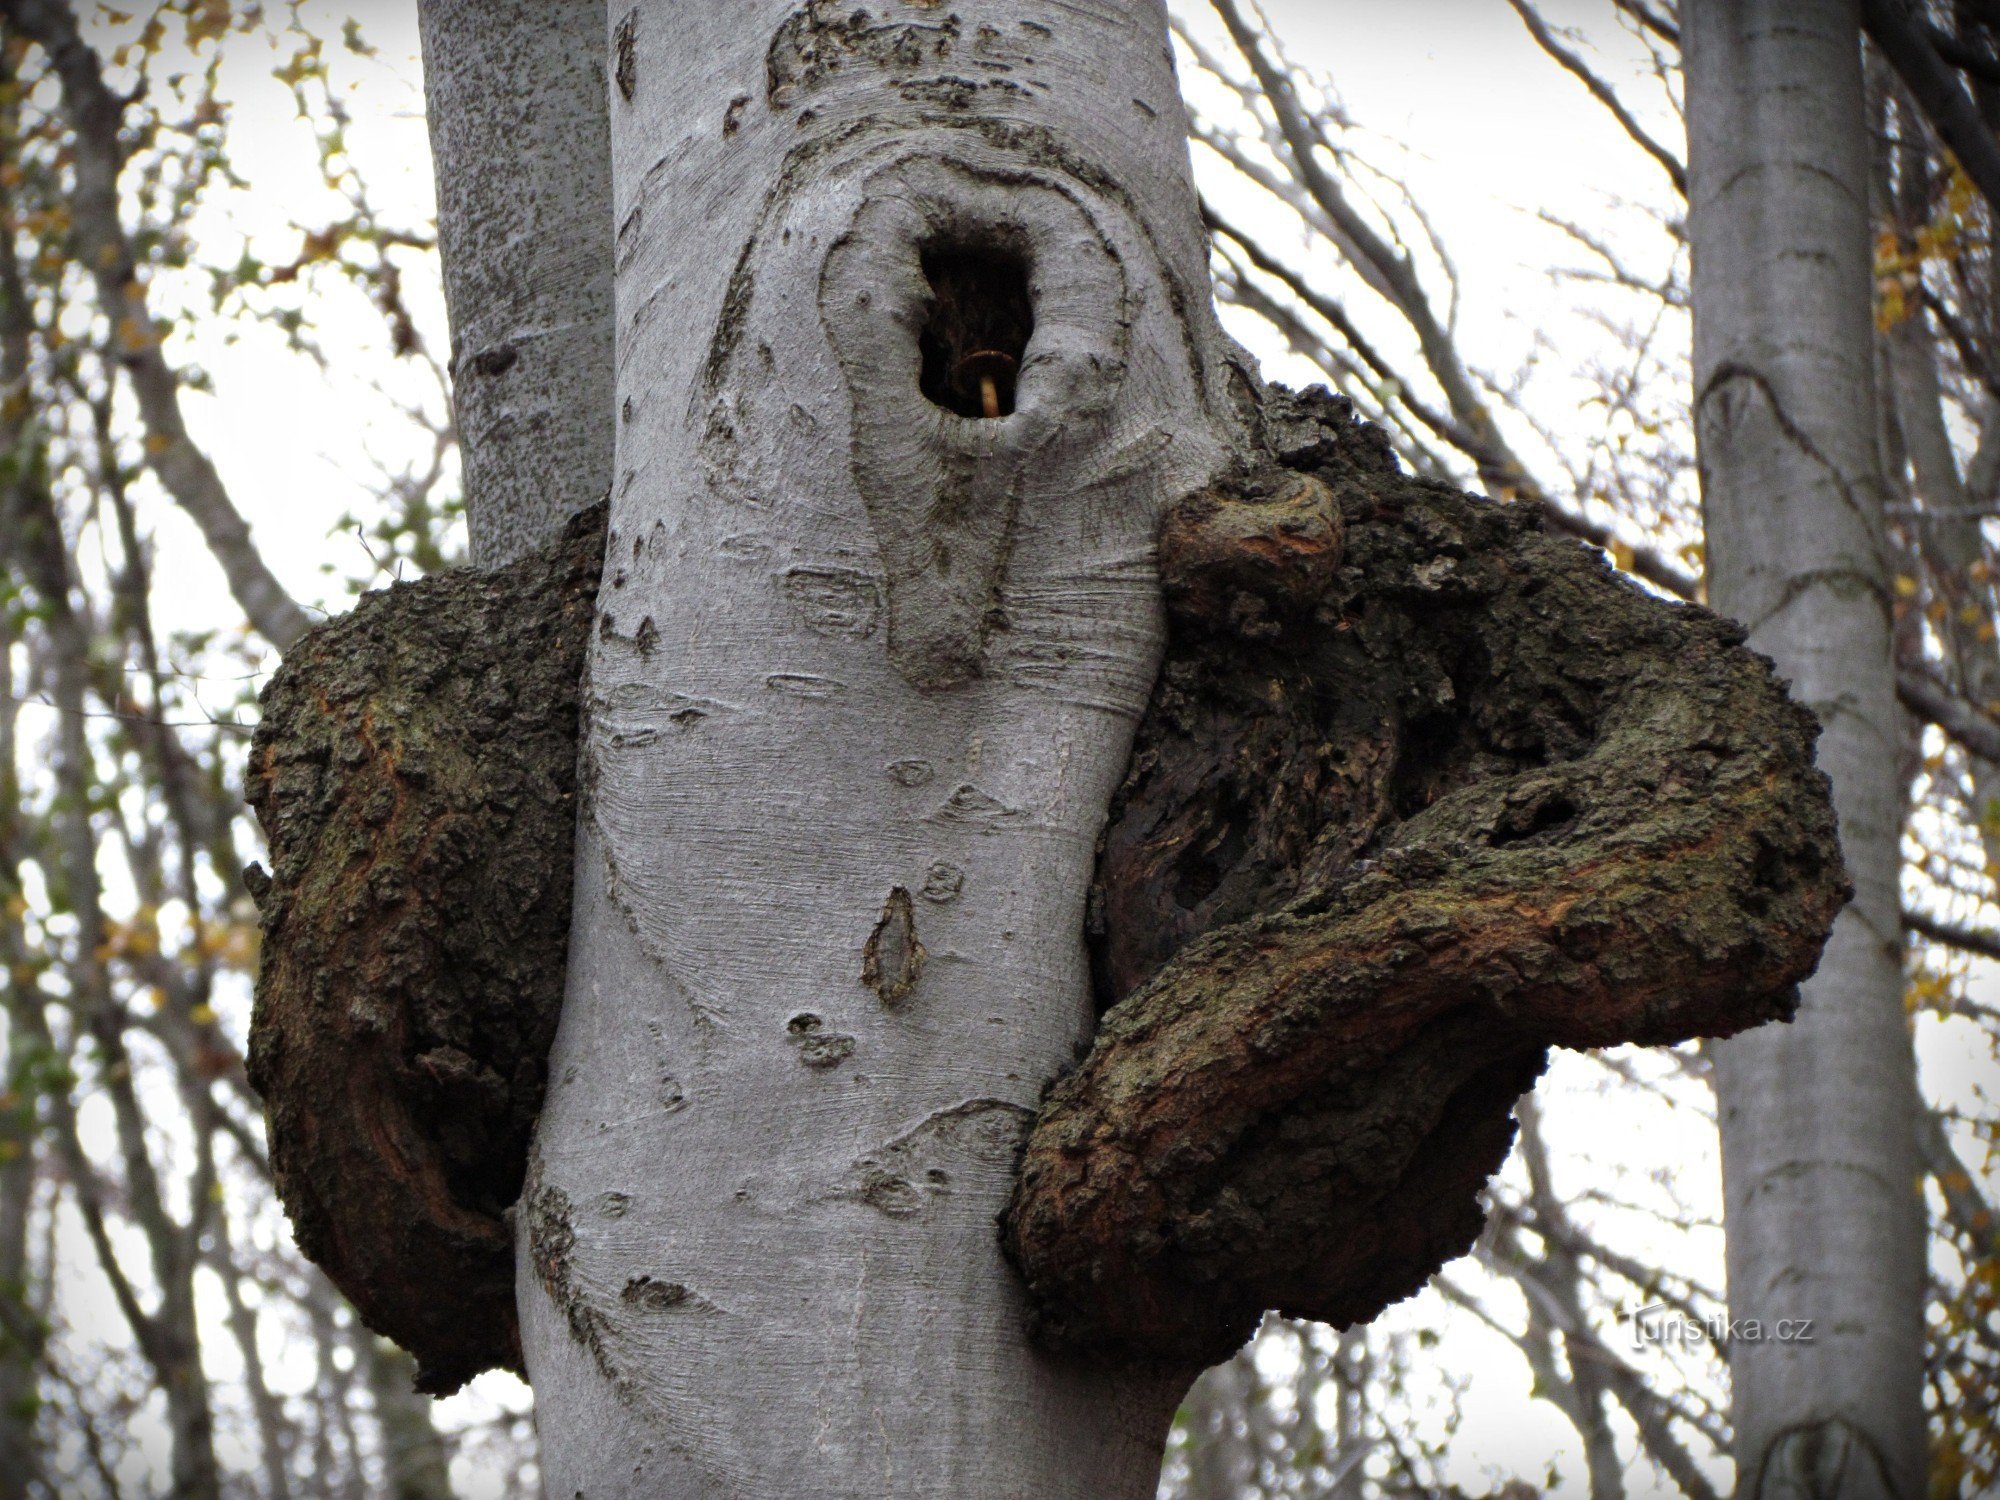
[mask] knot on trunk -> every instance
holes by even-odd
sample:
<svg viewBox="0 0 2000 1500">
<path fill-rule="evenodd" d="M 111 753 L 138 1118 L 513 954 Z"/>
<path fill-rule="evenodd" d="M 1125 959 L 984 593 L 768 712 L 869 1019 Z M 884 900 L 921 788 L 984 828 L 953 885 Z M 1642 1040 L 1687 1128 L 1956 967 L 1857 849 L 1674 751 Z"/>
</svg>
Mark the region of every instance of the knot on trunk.
<svg viewBox="0 0 2000 1500">
<path fill-rule="evenodd" d="M 1546 534 L 1537 507 L 1487 503 L 1400 473 L 1332 397 L 1271 392 L 1266 407 L 1291 463 L 1311 476 L 1192 496 L 1165 520 L 1161 562 L 1171 630 L 1167 658 L 1101 847 L 1089 934 L 1104 1017 L 1089 1057 L 1051 1090 L 1029 1141 L 1004 1233 L 1046 1343 L 1098 1357 L 1202 1365 L 1227 1356 L 1268 1308 L 1343 1325 L 1367 1320 L 1471 1245 L 1483 1220 L 1477 1194 L 1512 1144 L 1512 1103 L 1542 1069 L 1547 1047 L 1680 1042 L 1788 1017 L 1847 893 L 1826 782 L 1811 761 L 1817 726 L 1730 621 L 1646 596 L 1584 546 Z"/>
<path fill-rule="evenodd" d="M 1059 179 L 997 173 L 945 157 L 916 156 L 872 171 L 848 227 L 827 253 L 819 285 L 819 313 L 851 400 L 850 468 L 880 554 L 887 600 L 887 651 L 897 671 L 914 686 L 943 692 L 985 674 L 989 635 L 1005 624 L 1000 594 L 1032 470 L 1102 423 L 1125 376 L 1131 295 L 1125 271 L 1085 202 Z"/>
<path fill-rule="evenodd" d="M 315 628 L 293 648 L 268 687 L 245 781 L 271 850 L 271 874 L 251 869 L 264 932 L 249 1050 L 250 1078 L 265 1099 L 273 1177 L 302 1249 L 349 1297 L 366 1323 L 418 1356 L 420 1388 L 442 1394 L 487 1367 L 520 1368 L 511 1234 L 502 1216 L 519 1195 L 563 989 L 569 923 L 580 678 L 605 539 L 602 505 L 573 521 L 558 546 L 498 572 L 454 571 L 365 597 L 353 613 Z"/>
</svg>

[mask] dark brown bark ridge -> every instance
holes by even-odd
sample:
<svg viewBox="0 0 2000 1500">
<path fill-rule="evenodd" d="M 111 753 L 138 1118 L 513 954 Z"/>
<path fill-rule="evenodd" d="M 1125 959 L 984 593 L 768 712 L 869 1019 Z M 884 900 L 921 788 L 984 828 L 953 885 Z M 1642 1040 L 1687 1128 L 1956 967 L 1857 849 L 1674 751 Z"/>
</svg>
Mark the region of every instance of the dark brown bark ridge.
<svg viewBox="0 0 2000 1500">
<path fill-rule="evenodd" d="M 1108 1012 L 1081 1066 L 1052 1087 L 1029 1139 L 1003 1231 L 1045 1344 L 1096 1358 L 1199 1366 L 1227 1356 L 1268 1308 L 1343 1325 L 1368 1320 L 1471 1245 L 1483 1218 L 1477 1195 L 1512 1143 L 1511 1104 L 1543 1068 L 1547 1048 L 1669 1043 L 1789 1017 L 1847 892 L 1826 781 L 1811 761 L 1817 726 L 1730 621 L 1645 596 L 1589 549 L 1545 533 L 1538 506 L 1491 504 L 1400 473 L 1377 434 L 1322 392 L 1268 393 L 1272 472 L 1181 504 L 1164 527 L 1160 560 L 1171 620 L 1167 660 L 1103 841 L 1090 926 L 1095 972 Z"/>
<path fill-rule="evenodd" d="M 496 572 L 454 571 L 366 596 L 352 613 L 311 630 L 288 655 L 264 695 L 246 786 L 270 844 L 272 872 L 248 871 L 265 932 L 249 1049 L 250 1078 L 265 1099 L 272 1171 L 301 1248 L 348 1295 L 366 1323 L 418 1356 L 420 1389 L 443 1394 L 486 1367 L 520 1368 L 511 1234 L 502 1214 L 518 1197 L 562 995 L 570 914 L 579 682 L 604 548 L 604 506 L 574 520 L 558 547 Z"/>
</svg>

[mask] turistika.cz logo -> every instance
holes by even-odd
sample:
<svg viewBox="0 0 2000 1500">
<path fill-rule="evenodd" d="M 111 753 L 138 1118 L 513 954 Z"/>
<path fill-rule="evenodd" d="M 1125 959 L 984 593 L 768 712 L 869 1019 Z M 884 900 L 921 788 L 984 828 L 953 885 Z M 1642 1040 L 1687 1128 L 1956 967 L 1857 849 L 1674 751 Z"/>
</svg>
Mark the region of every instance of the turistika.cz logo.
<svg viewBox="0 0 2000 1500">
<path fill-rule="evenodd" d="M 1761 1342 L 1806 1343 L 1814 1342 L 1814 1318 L 1792 1318 L 1769 1320 L 1734 1318 L 1721 1314 L 1701 1317 L 1657 1301 L 1626 1313 L 1625 1319 L 1631 1327 L 1634 1347 L 1639 1349 L 1670 1344 L 1695 1345 L 1710 1342 L 1723 1346 Z"/>
</svg>

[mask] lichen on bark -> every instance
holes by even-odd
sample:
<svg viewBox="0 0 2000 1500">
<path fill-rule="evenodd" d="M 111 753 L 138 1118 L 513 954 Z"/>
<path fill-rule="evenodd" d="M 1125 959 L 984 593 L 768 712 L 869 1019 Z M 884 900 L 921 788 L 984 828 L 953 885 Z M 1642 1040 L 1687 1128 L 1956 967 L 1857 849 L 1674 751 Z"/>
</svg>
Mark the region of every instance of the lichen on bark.
<svg viewBox="0 0 2000 1500">
<path fill-rule="evenodd" d="M 1271 393 L 1264 407 L 1273 468 L 1176 506 L 1162 532 L 1161 567 L 1171 626 L 1167 658 L 1103 841 L 1089 927 L 1104 1016 L 1089 1057 L 1052 1088 L 1029 1141 L 1004 1230 L 1046 1343 L 1095 1357 L 1200 1365 L 1228 1355 L 1269 1308 L 1344 1325 L 1367 1320 L 1471 1245 L 1483 1218 L 1477 1193 L 1510 1147 L 1512 1103 L 1542 1069 L 1547 1047 L 1676 1042 L 1788 1017 L 1847 892 L 1825 780 L 1811 762 L 1817 725 L 1728 620 L 1645 596 L 1587 548 L 1549 534 L 1537 506 L 1488 503 L 1400 473 L 1378 437 L 1324 393 Z"/>
<path fill-rule="evenodd" d="M 273 1176 L 303 1251 L 343 1289 L 366 1322 L 418 1356 L 420 1388 L 444 1393 L 485 1367 L 520 1368 L 511 1237 L 502 1215 L 518 1197 L 562 993 L 569 926 L 580 676 L 604 544 L 603 506 L 572 520 L 558 545 L 498 571 L 457 570 L 366 596 L 352 613 L 315 628 L 289 654 L 264 694 L 246 786 L 269 843 L 273 869 L 247 875 L 262 912 L 264 942 L 250 1039 L 249 1076 L 265 1099 Z"/>
</svg>

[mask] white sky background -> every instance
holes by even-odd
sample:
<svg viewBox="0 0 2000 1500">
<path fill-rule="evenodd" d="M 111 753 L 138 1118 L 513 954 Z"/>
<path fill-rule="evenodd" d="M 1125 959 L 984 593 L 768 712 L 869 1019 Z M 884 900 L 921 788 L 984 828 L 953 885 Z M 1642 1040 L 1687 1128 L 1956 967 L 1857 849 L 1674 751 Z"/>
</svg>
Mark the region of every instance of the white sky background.
<svg viewBox="0 0 2000 1500">
<path fill-rule="evenodd" d="M 1534 218 L 1536 208 L 1613 231 L 1631 220 L 1620 199 L 1671 207 L 1671 188 L 1581 87 L 1540 53 L 1504 0 L 1265 0 L 1265 9 L 1294 59 L 1328 81 L 1355 123 L 1389 148 L 1375 159 L 1398 167 L 1454 258 L 1460 279 L 1459 330 L 1471 363 L 1503 380 L 1540 356 L 1529 397 L 1542 424 L 1581 444 L 1602 417 L 1572 373 L 1607 344 L 1584 290 L 1550 279 L 1549 266 L 1580 262 L 1574 246 Z M 176 363 L 199 362 L 214 378 L 216 395 L 186 397 L 190 428 L 215 461 L 270 564 L 297 598 L 339 611 L 351 601 L 345 580 L 370 571 L 360 542 L 328 533 L 343 512 L 367 508 L 373 459 L 392 468 L 422 461 L 424 437 L 396 418 L 369 383 L 380 379 L 418 396 L 425 382 L 389 366 L 380 317 L 356 294 L 342 292 L 318 328 L 332 361 L 326 372 L 286 350 L 273 330 L 239 323 L 233 344 L 202 324 L 169 348 Z M 311 141 L 260 42 L 231 37 L 224 90 L 234 102 L 229 150 L 252 190 L 228 195 L 196 226 L 203 259 L 232 262 L 240 236 L 275 263 L 297 254 L 299 231 L 345 211 L 321 189 Z M 1386 1321 L 1446 1329 L 1445 1342 L 1425 1356 L 1431 1377 L 1465 1384 L 1452 1479 L 1478 1494 L 1504 1472 L 1540 1481 L 1554 1464 L 1560 1494 L 1585 1494 L 1583 1455 L 1554 1409 L 1529 1399 L 1530 1371 L 1509 1345 L 1427 1293 Z M 308 1 L 317 29 L 338 39 L 338 16 L 357 12 L 381 56 L 368 61 L 328 48 L 353 123 L 349 143 L 382 216 L 391 224 L 427 225 L 433 212 L 412 0 Z M 1598 1098 L 1605 1074 L 1574 1059 L 1562 1059 L 1545 1087 L 1553 1135 L 1592 1142 L 1596 1184 L 1629 1198 L 1671 1189 L 1702 1215 L 1720 1216 L 1712 1132 L 1633 1090 Z M 191 627 L 241 621 L 192 525 L 162 503 L 158 584 L 169 625 Z M 1704 1233 L 1676 1246 L 1629 1214 L 1626 1233 L 1653 1236 L 1664 1261 L 1720 1287 L 1720 1237 Z M 1947 1039 L 1927 1049 L 1927 1083 L 1965 1103 L 1984 1080 Z M 1593 39 L 1619 41 L 1609 0 L 1550 0 L 1551 21 L 1585 26 Z M 426 336 L 444 353 L 442 300 L 435 283 L 412 273 L 404 290 Z M 1637 48 L 1629 48 L 1630 100 L 1657 136 L 1678 148 L 1678 126 L 1640 81 Z M 1240 318 L 1231 322 L 1277 376 L 1301 383 L 1311 374 Z M 1362 327 L 1399 351 L 1405 343 L 1357 297 L 1351 307 Z M 484 1397 L 449 1402 L 448 1418 L 473 1420 Z M 72 1306 L 72 1313 L 111 1332 L 117 1317 L 107 1304 L 101 1321 Z M 1205 13 L 1191 0 L 1173 0 L 1199 26 Z M 505 1380 L 487 1377 L 485 1395 L 505 1399 Z M 1634 240 L 1635 252 L 1658 260 L 1658 243 Z M 1652 1493 L 1644 1470 L 1630 1476 L 1634 1493 Z M 1468 1285 L 1487 1285 L 1461 1265 L 1452 1272 Z M 1621 1155 L 1635 1181 L 1611 1179 Z M 231 686 L 220 683 L 209 701 L 224 706 Z"/>
</svg>

